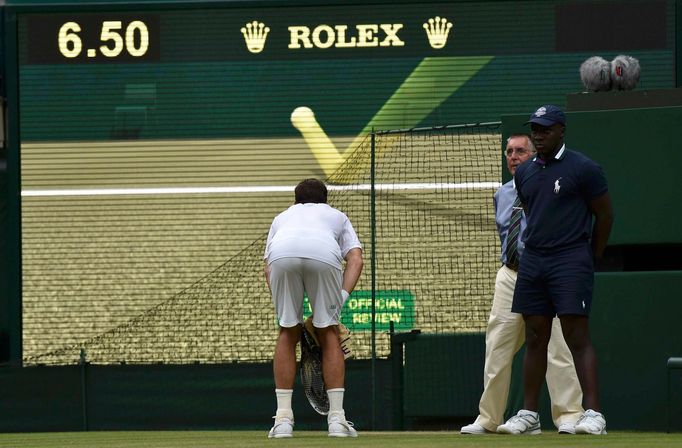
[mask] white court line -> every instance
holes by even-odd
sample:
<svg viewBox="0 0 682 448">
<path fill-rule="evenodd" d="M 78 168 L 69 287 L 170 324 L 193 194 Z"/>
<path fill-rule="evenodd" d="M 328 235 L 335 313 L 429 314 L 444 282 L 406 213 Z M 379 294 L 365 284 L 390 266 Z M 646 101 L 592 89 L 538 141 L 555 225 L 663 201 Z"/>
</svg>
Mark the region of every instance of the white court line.
<svg viewBox="0 0 682 448">
<path fill-rule="evenodd" d="M 22 190 L 21 197 L 72 196 L 97 196 L 110 195 L 117 196 L 140 195 L 173 195 L 196 194 L 213 194 L 281 192 L 293 192 L 296 186 L 241 186 L 237 187 L 176 187 L 154 188 L 120 188 L 98 189 L 47 189 L 43 190 L 35 189 Z M 382 191 L 406 190 L 441 189 L 495 189 L 501 186 L 501 182 L 468 182 L 464 183 L 427 183 L 375 184 L 375 190 Z M 326 185 L 330 191 L 367 191 L 371 190 L 371 184 L 354 184 L 352 185 Z"/>
</svg>

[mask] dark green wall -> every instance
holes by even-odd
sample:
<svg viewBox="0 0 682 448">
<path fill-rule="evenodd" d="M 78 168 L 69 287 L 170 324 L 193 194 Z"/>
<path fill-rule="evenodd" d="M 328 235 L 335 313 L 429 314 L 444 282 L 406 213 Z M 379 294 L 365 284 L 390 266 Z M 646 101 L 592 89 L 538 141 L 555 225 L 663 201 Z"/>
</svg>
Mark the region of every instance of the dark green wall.
<svg viewBox="0 0 682 448">
<path fill-rule="evenodd" d="M 195 365 L 133 365 L 101 366 L 5 367 L 0 369 L 0 432 L 106 430 L 239 429 L 269 429 L 276 407 L 271 364 L 239 364 Z M 345 409 L 348 416 L 361 431 L 371 429 L 373 422 L 371 367 L 370 361 L 351 361 L 347 363 Z M 376 363 L 378 414 L 374 417 L 377 429 L 390 429 L 391 407 L 390 362 L 383 360 Z M 308 430 L 322 430 L 326 428 L 326 419 L 310 407 L 297 381 L 293 401 L 297 428 Z"/>
<path fill-rule="evenodd" d="M 450 420 L 467 419 L 477 408 L 483 384 L 482 370 L 484 366 L 485 338 L 481 333 L 453 335 L 441 334 L 422 334 L 412 341 L 406 342 L 404 348 L 405 353 L 403 370 L 404 388 L 402 396 L 404 420 L 402 429 L 443 428 L 441 424 Z"/>
<path fill-rule="evenodd" d="M 8 233 L 7 218 L 8 213 L 7 190 L 7 176 L 5 170 L 0 169 L 0 363 L 9 360 L 9 311 L 10 301 L 7 256 L 7 237 Z"/>
<path fill-rule="evenodd" d="M 566 147 L 582 152 L 601 164 L 605 171 L 614 208 L 615 221 L 608 245 L 645 244 L 669 244 L 682 243 L 682 234 L 679 223 L 682 219 L 682 209 L 679 205 L 682 194 L 682 184 L 679 180 L 679 170 L 682 165 L 682 149 L 678 131 L 682 118 L 682 107 L 655 108 L 581 112 L 567 112 Z M 503 127 L 503 139 L 512 132 L 522 131 L 529 132 L 528 127 L 523 125 L 533 111 L 529 109 L 527 113 L 502 117 Z"/>
<path fill-rule="evenodd" d="M 682 274 L 679 270 L 661 271 L 659 260 L 676 253 L 682 240 L 679 224 L 682 214 L 678 205 L 682 189 L 678 180 L 682 157 L 678 135 L 679 124 L 682 120 L 682 106 L 567 112 L 566 145 L 570 148 L 581 151 L 602 165 L 606 173 L 615 214 L 615 221 L 607 252 L 613 252 L 620 246 L 640 249 L 624 251 L 623 259 L 631 259 L 638 254 L 650 258 L 634 262 L 648 272 L 597 272 L 591 323 L 592 338 L 599 358 L 602 405 L 610 428 L 665 430 L 667 397 L 666 364 L 668 358 L 682 354 L 682 332 L 677 321 L 682 312 L 678 289 L 682 281 Z M 521 379 L 522 363 L 520 353 L 514 364 L 514 378 L 508 413 L 518 410 L 523 404 Z M 504 138 L 514 132 L 529 132 L 523 124 L 534 110 L 525 113 L 502 117 Z M 599 101 L 608 104 L 610 95 L 615 102 L 627 100 L 627 91 L 601 94 Z M 550 428 L 549 400 L 544 390 L 542 421 Z M 642 92 L 629 95 L 634 107 Z M 677 261 L 672 269 L 679 269 L 679 256 L 672 255 Z M 676 422 L 678 429 L 681 424 L 678 416 Z"/>
<path fill-rule="evenodd" d="M 663 272 L 601 273 L 596 275 L 594 299 L 590 324 L 591 336 L 598 358 L 601 405 L 609 428 L 616 429 L 659 431 L 667 430 L 667 406 L 668 402 L 667 361 L 670 357 L 682 357 L 682 331 L 679 326 L 682 313 L 682 303 L 679 299 L 679 287 L 682 283 L 682 271 Z M 508 415 L 523 407 L 522 370 L 522 353 L 515 360 Z M 552 428 L 548 395 L 544 389 L 541 407 L 541 420 L 545 428 Z M 682 414 L 671 415 L 672 428 L 678 431 L 682 430 Z M 682 400 L 679 386 L 675 391 L 678 395 L 671 398 L 676 403 Z"/>
<path fill-rule="evenodd" d="M 670 357 L 682 357 L 682 333 L 679 322 L 682 311 L 682 303 L 679 299 L 679 287 L 682 283 L 682 271 L 596 273 L 594 299 L 590 325 L 594 345 L 598 355 L 601 403 L 610 429 L 623 430 L 666 431 L 667 427 L 668 400 L 667 361 Z M 478 412 L 478 399 L 482 390 L 483 357 L 485 348 L 482 336 L 478 342 L 473 339 L 463 341 L 463 336 L 443 335 L 423 335 L 421 345 L 409 342 L 405 347 L 419 349 L 417 354 L 406 356 L 405 399 L 405 425 L 407 429 L 427 417 L 449 417 L 450 428 L 456 428 L 468 415 L 471 422 Z M 523 407 L 522 367 L 523 349 L 515 358 L 513 378 L 507 417 Z M 546 431 L 553 431 L 548 395 L 544 387 L 540 417 Z M 672 410 L 680 408 L 675 404 L 682 400 L 680 387 L 673 387 L 671 396 Z M 671 414 L 671 429 L 682 430 L 682 414 Z M 408 366 L 410 360 L 423 363 L 423 368 Z M 479 377 L 470 377 L 472 366 Z M 410 381 L 409 376 L 412 369 L 418 370 Z M 421 388 L 414 385 L 417 380 L 422 384 Z M 441 351 L 444 346 L 449 346 L 449 351 Z M 673 380 L 681 375 L 678 370 Z"/>
</svg>

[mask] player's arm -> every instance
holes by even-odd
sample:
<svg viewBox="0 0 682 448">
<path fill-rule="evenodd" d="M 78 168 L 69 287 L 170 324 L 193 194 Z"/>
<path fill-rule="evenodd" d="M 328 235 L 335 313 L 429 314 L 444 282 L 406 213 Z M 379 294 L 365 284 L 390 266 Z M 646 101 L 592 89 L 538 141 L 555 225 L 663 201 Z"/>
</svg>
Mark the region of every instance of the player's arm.
<svg viewBox="0 0 682 448">
<path fill-rule="evenodd" d="M 589 206 L 591 211 L 595 218 L 592 231 L 592 248 L 595 259 L 600 259 L 603 255 L 605 249 L 609 238 L 614 218 L 611 200 L 608 191 L 606 193 L 590 201 Z"/>
<path fill-rule="evenodd" d="M 363 268 L 364 262 L 363 260 L 362 249 L 358 248 L 354 248 L 349 250 L 345 257 L 346 265 L 344 270 L 342 288 L 345 291 L 349 294 L 354 290 Z"/>
<path fill-rule="evenodd" d="M 266 258 L 264 261 L 265 262 L 264 267 L 264 272 L 266 283 L 269 289 L 271 290 L 270 285 L 270 267 Z"/>
</svg>

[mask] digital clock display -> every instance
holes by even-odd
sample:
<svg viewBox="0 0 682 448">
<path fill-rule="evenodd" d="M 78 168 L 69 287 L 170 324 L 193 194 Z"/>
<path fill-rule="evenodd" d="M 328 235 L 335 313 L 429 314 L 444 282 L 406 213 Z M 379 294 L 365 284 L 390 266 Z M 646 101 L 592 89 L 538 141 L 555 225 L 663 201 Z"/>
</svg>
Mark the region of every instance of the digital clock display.
<svg viewBox="0 0 682 448">
<path fill-rule="evenodd" d="M 28 62 L 34 64 L 75 63 L 89 62 L 104 63 L 116 63 L 154 61 L 159 60 L 159 18 L 154 14 L 81 13 L 74 15 L 59 14 L 34 16 L 29 19 L 30 36 L 27 49 Z"/>
</svg>

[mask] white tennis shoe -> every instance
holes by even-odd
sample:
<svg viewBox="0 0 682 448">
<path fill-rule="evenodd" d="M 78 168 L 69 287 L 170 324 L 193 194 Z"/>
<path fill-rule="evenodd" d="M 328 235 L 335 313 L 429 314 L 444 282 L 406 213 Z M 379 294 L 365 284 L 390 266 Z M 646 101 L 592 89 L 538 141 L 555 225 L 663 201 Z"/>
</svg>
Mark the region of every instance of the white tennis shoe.
<svg viewBox="0 0 682 448">
<path fill-rule="evenodd" d="M 485 428 L 478 424 L 474 423 L 470 424 L 462 427 L 460 431 L 461 434 L 473 434 L 477 435 L 481 434 L 485 434 L 489 432 Z"/>
<path fill-rule="evenodd" d="M 289 438 L 293 437 L 293 427 L 294 423 L 293 419 L 285 417 L 275 417 L 275 423 L 269 432 L 268 438 Z"/>
<path fill-rule="evenodd" d="M 575 434 L 576 432 L 575 425 L 577 424 L 574 422 L 564 422 L 559 425 L 558 429 L 558 433 L 561 434 Z"/>
<path fill-rule="evenodd" d="M 353 423 L 346 420 L 344 413 L 336 412 L 328 414 L 328 437 L 357 437 L 358 435 L 357 431 L 353 428 Z"/>
<path fill-rule="evenodd" d="M 498 426 L 497 431 L 498 433 L 519 435 L 520 434 L 528 434 L 532 435 L 541 434 L 541 430 L 539 418 L 539 413 L 522 409 L 514 416 L 509 419 L 505 424 Z"/>
<path fill-rule="evenodd" d="M 575 432 L 578 434 L 589 434 L 596 435 L 607 434 L 606 429 L 606 423 L 604 415 L 591 409 L 587 409 L 577 422 L 575 426 Z"/>
</svg>

